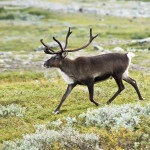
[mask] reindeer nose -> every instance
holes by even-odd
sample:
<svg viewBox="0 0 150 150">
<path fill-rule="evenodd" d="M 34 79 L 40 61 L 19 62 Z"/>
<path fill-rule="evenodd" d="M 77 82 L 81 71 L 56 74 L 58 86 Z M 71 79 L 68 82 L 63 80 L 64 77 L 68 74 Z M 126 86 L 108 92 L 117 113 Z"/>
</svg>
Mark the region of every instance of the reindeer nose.
<svg viewBox="0 0 150 150">
<path fill-rule="evenodd" d="M 47 67 L 47 62 L 45 62 L 44 65 L 44 67 Z"/>
</svg>

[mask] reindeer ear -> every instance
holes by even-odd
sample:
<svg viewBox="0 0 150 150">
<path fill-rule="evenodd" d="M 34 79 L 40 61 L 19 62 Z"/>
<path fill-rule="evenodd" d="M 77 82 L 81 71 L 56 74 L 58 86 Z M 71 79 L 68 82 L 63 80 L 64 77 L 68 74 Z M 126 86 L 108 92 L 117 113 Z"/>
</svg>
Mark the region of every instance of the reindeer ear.
<svg viewBox="0 0 150 150">
<path fill-rule="evenodd" d="M 63 52 L 62 55 L 63 59 L 64 58 L 68 55 L 68 52 Z"/>
</svg>

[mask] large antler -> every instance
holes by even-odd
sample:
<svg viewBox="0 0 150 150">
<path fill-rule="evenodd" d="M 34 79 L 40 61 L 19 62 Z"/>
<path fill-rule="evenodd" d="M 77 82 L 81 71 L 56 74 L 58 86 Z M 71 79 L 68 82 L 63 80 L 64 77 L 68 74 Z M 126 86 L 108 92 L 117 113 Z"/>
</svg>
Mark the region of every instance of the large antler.
<svg viewBox="0 0 150 150">
<path fill-rule="evenodd" d="M 43 51 L 47 54 L 54 54 L 55 53 L 54 50 L 53 50 L 47 45 L 43 42 L 43 39 L 40 40 L 40 42 L 47 48 Z"/>
<path fill-rule="evenodd" d="M 70 26 L 67 34 L 66 37 L 65 45 L 64 48 L 63 48 L 61 43 L 54 37 L 53 36 L 53 40 L 57 42 L 61 49 L 61 50 L 56 52 L 43 42 L 43 39 L 39 40 L 41 41 L 41 43 L 47 48 L 43 51 L 47 54 L 62 54 L 64 52 L 72 52 L 80 50 L 86 48 L 93 40 L 95 38 L 99 35 L 98 34 L 94 36 L 92 36 L 92 30 L 90 27 L 90 38 L 88 43 L 83 46 L 82 47 L 70 50 L 66 50 L 68 43 L 68 39 L 70 35 L 72 32 L 70 30 Z"/>
<path fill-rule="evenodd" d="M 70 26 L 67 34 L 66 37 L 66 38 L 64 50 L 67 48 L 68 40 L 69 37 L 72 32 L 70 30 Z"/>
<path fill-rule="evenodd" d="M 70 50 L 63 50 L 66 52 L 72 52 L 80 50 L 86 48 L 93 40 L 95 38 L 99 35 L 98 34 L 94 36 L 92 36 L 92 28 L 90 28 L 90 38 L 88 43 L 83 46 L 82 47 Z"/>
</svg>

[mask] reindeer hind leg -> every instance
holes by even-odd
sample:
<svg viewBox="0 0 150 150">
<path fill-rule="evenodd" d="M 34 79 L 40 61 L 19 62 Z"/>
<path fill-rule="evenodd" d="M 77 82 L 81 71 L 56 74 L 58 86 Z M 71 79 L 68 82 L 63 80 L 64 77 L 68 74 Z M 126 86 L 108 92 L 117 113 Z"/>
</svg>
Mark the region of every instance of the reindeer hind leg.
<svg viewBox="0 0 150 150">
<path fill-rule="evenodd" d="M 122 92 L 125 88 L 122 81 L 122 76 L 113 75 L 113 77 L 115 80 L 118 86 L 118 90 L 107 102 L 107 104 L 110 104 L 121 92 L 121 90 Z"/>
<path fill-rule="evenodd" d="M 139 100 L 144 100 L 144 98 L 142 97 L 138 87 L 136 81 L 128 76 L 128 77 L 122 79 L 133 86 L 137 93 L 139 98 Z"/>
</svg>

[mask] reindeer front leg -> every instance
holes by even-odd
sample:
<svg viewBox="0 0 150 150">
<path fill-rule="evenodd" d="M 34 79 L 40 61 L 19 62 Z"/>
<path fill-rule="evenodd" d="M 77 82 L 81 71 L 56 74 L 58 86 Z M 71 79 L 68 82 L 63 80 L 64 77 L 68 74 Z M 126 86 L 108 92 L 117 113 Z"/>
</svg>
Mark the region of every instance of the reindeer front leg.
<svg viewBox="0 0 150 150">
<path fill-rule="evenodd" d="M 89 98 L 91 102 L 93 102 L 96 106 L 100 105 L 93 99 L 94 91 L 94 82 L 90 82 L 87 86 L 89 91 Z"/>
<path fill-rule="evenodd" d="M 71 92 L 72 90 L 76 85 L 76 83 L 72 83 L 74 84 L 69 84 L 66 91 L 61 100 L 60 103 L 54 112 L 55 114 L 59 114 L 60 108 L 65 100 Z"/>
</svg>

